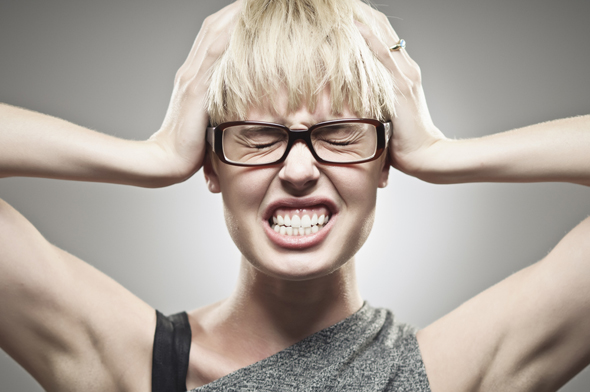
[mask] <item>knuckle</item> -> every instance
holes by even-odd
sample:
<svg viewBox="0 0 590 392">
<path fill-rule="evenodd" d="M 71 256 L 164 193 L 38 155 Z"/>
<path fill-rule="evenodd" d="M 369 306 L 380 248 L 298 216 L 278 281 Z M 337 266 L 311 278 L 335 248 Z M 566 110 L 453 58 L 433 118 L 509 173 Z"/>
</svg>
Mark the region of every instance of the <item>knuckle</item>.
<svg viewBox="0 0 590 392">
<path fill-rule="evenodd" d="M 179 84 L 182 83 L 184 76 L 184 67 L 182 67 L 176 72 L 174 80 L 175 84 Z"/>
<path fill-rule="evenodd" d="M 203 49 L 205 57 L 217 57 L 219 54 L 219 50 L 214 46 L 216 45 L 211 45 L 209 46 L 208 46 Z"/>
<path fill-rule="evenodd" d="M 202 26 L 204 27 L 209 26 L 211 26 L 216 18 L 215 19 L 215 14 L 212 14 L 208 16 L 204 19 Z"/>
<path fill-rule="evenodd" d="M 181 73 L 180 69 L 175 78 L 175 86 L 178 88 L 182 90 L 186 89 L 186 86 L 191 83 L 192 77 L 186 72 L 182 71 Z"/>
<path fill-rule="evenodd" d="M 422 75 L 420 67 L 415 63 L 410 67 L 410 73 L 409 77 L 414 81 L 416 82 L 420 82 L 421 81 L 421 77 Z"/>
<path fill-rule="evenodd" d="M 383 44 L 379 46 L 378 55 L 381 59 L 391 59 L 391 52 L 390 52 L 388 47 Z"/>
<path fill-rule="evenodd" d="M 226 51 L 227 47 L 227 42 L 224 40 L 217 40 L 210 45 L 205 48 L 204 49 L 206 57 L 218 58 L 219 57 Z"/>
<path fill-rule="evenodd" d="M 397 84 L 397 87 L 403 96 L 407 98 L 415 96 L 420 89 L 421 85 L 420 81 L 413 80 L 409 75 L 404 75 L 401 79 Z"/>
</svg>

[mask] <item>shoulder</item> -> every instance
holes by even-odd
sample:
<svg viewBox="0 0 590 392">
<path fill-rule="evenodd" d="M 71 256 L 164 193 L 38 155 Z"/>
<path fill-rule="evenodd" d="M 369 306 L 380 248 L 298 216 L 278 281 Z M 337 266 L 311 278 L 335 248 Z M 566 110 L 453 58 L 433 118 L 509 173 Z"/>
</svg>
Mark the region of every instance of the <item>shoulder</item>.
<svg viewBox="0 0 590 392">
<path fill-rule="evenodd" d="M 149 383 L 153 337 L 155 326 L 155 313 L 152 308 L 112 279 L 83 261 L 51 244 L 21 215 L 0 200 L 0 284 L 2 291 L 0 298 L 0 346 L 24 368 L 48 391 L 63 390 L 100 390 L 123 391 L 145 390 Z"/>
<path fill-rule="evenodd" d="M 382 308 L 373 308 L 366 304 L 365 312 L 354 324 L 363 326 L 356 335 L 358 351 L 357 355 L 361 358 L 358 366 L 364 369 L 368 369 L 369 373 L 375 372 L 372 376 L 376 381 L 382 378 L 386 391 L 408 390 L 430 392 L 429 384 L 416 337 L 417 328 L 412 325 L 398 320 L 390 310 Z"/>
<path fill-rule="evenodd" d="M 590 363 L 590 217 L 575 228 L 542 260 L 512 275 L 466 302 L 453 311 L 417 333 L 417 338 L 432 387 L 435 392 L 454 391 L 487 391 L 504 390 L 537 391 L 544 390 L 555 391 Z"/>
</svg>

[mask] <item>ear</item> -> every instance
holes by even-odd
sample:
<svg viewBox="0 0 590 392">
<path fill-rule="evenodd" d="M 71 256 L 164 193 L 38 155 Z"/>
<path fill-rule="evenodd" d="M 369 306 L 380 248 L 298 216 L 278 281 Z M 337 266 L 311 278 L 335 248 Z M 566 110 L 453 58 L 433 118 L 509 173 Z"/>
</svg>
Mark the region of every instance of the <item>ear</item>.
<svg viewBox="0 0 590 392">
<path fill-rule="evenodd" d="M 204 160 L 203 167 L 203 171 L 205 180 L 208 188 L 211 193 L 221 193 L 221 188 L 218 175 L 216 169 L 215 164 L 213 161 L 215 158 L 212 152 L 208 149 Z"/>
<path fill-rule="evenodd" d="M 387 151 L 385 159 L 383 161 L 378 186 L 380 188 L 385 188 L 388 184 L 389 171 L 390 171 L 391 164 L 389 152 Z"/>
</svg>

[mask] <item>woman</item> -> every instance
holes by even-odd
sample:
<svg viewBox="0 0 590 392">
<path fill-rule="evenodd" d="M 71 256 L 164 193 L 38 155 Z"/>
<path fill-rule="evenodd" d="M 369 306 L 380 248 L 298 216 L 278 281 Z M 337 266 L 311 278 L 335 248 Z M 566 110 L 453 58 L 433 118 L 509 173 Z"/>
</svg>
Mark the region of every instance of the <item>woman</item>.
<svg viewBox="0 0 590 392">
<path fill-rule="evenodd" d="M 376 189 L 386 185 L 390 160 L 399 170 L 433 182 L 561 180 L 587 184 L 589 176 L 586 162 L 588 118 L 560 121 L 479 140 L 453 143 L 445 139 L 431 123 L 423 98 L 418 70 L 405 51 L 389 51 L 389 45 L 400 41 L 382 17 L 368 20 L 378 24 L 381 39 L 362 24 L 355 25 L 366 41 L 395 80 L 401 94 L 394 109 L 386 108 L 393 100 L 383 101 L 384 112 L 370 115 L 392 117 L 394 132 L 388 155 L 359 157 L 377 159 L 352 165 L 346 157 L 331 158 L 320 150 L 321 144 L 294 143 L 279 159 L 265 160 L 270 154 L 220 154 L 219 147 L 205 159 L 205 124 L 237 119 L 272 122 L 298 130 L 335 118 L 351 118 L 381 106 L 373 104 L 362 110 L 367 101 L 349 102 L 354 97 L 344 95 L 341 108 L 333 108 L 338 90 L 320 89 L 315 106 L 312 97 L 290 106 L 289 91 L 271 91 L 270 98 L 238 110 L 247 100 L 227 106 L 227 98 L 206 84 L 209 68 L 224 54 L 234 19 L 242 4 L 234 4 L 208 19 L 185 65 L 179 71 L 170 108 L 161 130 L 146 143 L 128 142 L 96 134 L 64 122 L 6 106 L 2 114 L 27 132 L 50 128 L 49 138 L 37 133 L 23 155 L 18 148 L 28 142 L 10 126 L 6 128 L 2 154 L 3 176 L 30 175 L 156 186 L 182 181 L 200 168 L 202 161 L 209 190 L 222 193 L 229 230 L 243 255 L 238 286 L 230 299 L 189 313 L 192 341 L 186 385 L 190 388 L 204 385 L 277 352 L 358 312 L 363 304 L 355 284 L 352 256 L 365 239 L 372 221 Z M 17 212 L 4 203 L 2 211 L 4 287 L 9 297 L 19 301 L 3 302 L 2 346 L 38 379 L 46 389 L 149 390 L 152 344 L 156 320 L 153 309 L 74 257 L 48 244 Z M 544 261 L 504 281 L 418 333 L 418 341 L 432 390 L 526 390 L 555 389 L 588 362 L 585 280 L 588 266 L 584 245 L 588 223 L 579 225 Z M 318 233 L 286 238 L 279 217 L 305 216 L 305 212 L 329 218 Z M 265 163 L 261 167 L 249 168 L 223 163 L 223 159 L 238 163 Z M 209 113 L 193 110 L 201 106 L 209 88 Z M 549 372 L 546 362 L 559 359 L 560 367 Z M 223 77 L 214 73 L 212 86 L 223 86 Z M 520 147 L 534 139 L 542 142 L 524 150 Z M 216 69 L 232 70 L 222 59 Z M 222 132 L 211 132 L 213 145 Z M 250 9 L 251 20 L 257 20 L 256 9 Z M 551 288 L 542 277 L 551 274 Z M 244 133 L 237 133 L 236 140 L 244 142 Z M 495 167 L 478 166 L 482 163 L 498 163 Z M 547 376 L 529 377 L 530 372 Z M 539 310 L 552 307 L 550 314 Z M 497 306 L 511 301 L 513 306 Z"/>
</svg>

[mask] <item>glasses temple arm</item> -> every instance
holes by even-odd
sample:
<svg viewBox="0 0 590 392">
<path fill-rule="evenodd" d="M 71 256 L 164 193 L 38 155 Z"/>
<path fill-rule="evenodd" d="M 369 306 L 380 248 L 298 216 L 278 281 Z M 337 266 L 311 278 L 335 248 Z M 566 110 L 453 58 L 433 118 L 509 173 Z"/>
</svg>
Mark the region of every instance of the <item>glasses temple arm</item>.
<svg viewBox="0 0 590 392">
<path fill-rule="evenodd" d="M 213 127 L 207 127 L 206 130 L 206 140 L 209 144 L 214 152 L 215 152 L 215 128 Z"/>
<path fill-rule="evenodd" d="M 391 121 L 384 123 L 386 140 L 386 144 L 387 144 L 393 135 L 393 125 Z"/>
</svg>

